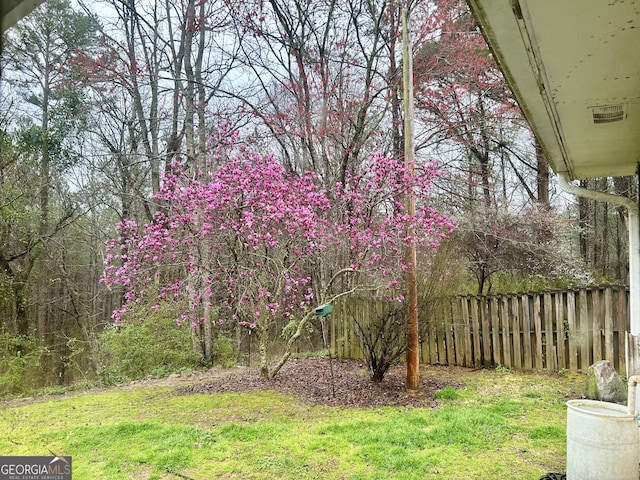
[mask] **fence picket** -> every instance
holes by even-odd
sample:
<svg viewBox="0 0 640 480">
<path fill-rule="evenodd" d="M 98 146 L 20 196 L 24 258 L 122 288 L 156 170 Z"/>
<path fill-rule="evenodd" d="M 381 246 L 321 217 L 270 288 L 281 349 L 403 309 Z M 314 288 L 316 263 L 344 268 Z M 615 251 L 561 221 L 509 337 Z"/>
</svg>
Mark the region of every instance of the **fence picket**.
<svg viewBox="0 0 640 480">
<path fill-rule="evenodd" d="M 590 341 L 590 326 L 588 311 L 587 291 L 585 289 L 581 289 L 578 294 L 579 306 L 578 310 L 579 314 L 578 319 L 579 323 L 580 341 L 580 367 L 582 372 L 586 373 L 590 364 L 590 353 L 589 349 Z"/>
<path fill-rule="evenodd" d="M 437 338 L 437 324 L 439 316 L 437 314 L 437 306 L 430 311 L 427 320 L 428 324 L 427 333 L 428 350 L 427 354 L 423 358 L 423 362 L 427 362 L 431 364 L 438 364 L 437 347 L 436 336 Z"/>
<path fill-rule="evenodd" d="M 557 368 L 557 363 L 555 351 L 553 314 L 551 293 L 543 293 L 544 305 L 544 328 L 545 332 L 544 336 L 545 350 L 545 369 L 548 371 L 555 371 Z"/>
<path fill-rule="evenodd" d="M 604 354 L 605 358 L 611 362 L 615 362 L 614 353 L 614 334 L 613 336 L 614 327 L 612 297 L 612 293 L 611 289 L 604 289 L 604 319 L 605 341 L 605 352 Z"/>
<path fill-rule="evenodd" d="M 503 361 L 500 338 L 500 331 L 499 327 L 500 323 L 500 318 L 498 312 L 498 301 L 497 297 L 493 296 L 490 299 L 490 314 L 492 325 L 492 339 L 494 363 L 496 365 L 501 365 Z"/>
<path fill-rule="evenodd" d="M 470 297 L 470 310 L 472 330 L 473 354 L 473 367 L 479 367 L 482 363 L 481 337 L 480 324 L 477 297 Z"/>
<path fill-rule="evenodd" d="M 512 354 L 511 347 L 512 343 L 509 326 L 508 301 L 508 296 L 501 295 L 500 310 L 502 329 L 502 335 L 503 355 L 504 365 L 507 369 L 512 367 Z"/>
<path fill-rule="evenodd" d="M 576 327 L 576 316 L 575 293 L 576 292 L 570 291 L 567 294 L 567 311 L 569 338 L 568 337 L 569 349 L 569 367 L 571 371 L 576 372 L 578 368 L 578 351 L 577 349 L 578 335 Z"/>
<path fill-rule="evenodd" d="M 472 350 L 471 329 L 471 325 L 469 307 L 469 297 L 461 297 L 461 318 L 463 330 L 464 338 L 464 359 L 463 366 L 467 366 L 469 367 L 473 366 Z"/>
<path fill-rule="evenodd" d="M 617 293 L 617 297 L 615 319 L 615 323 L 617 327 L 617 334 L 613 337 L 616 338 L 617 354 L 618 359 L 616 367 L 618 371 L 622 371 L 626 372 L 626 366 L 625 349 L 626 337 L 625 332 L 629 330 L 628 297 L 627 289 L 620 289 Z"/>
<path fill-rule="evenodd" d="M 438 310 L 440 314 L 438 321 L 436 325 L 436 340 L 438 351 L 438 363 L 444 365 L 447 363 L 446 351 L 445 342 L 445 334 L 446 328 L 444 323 L 446 302 L 442 302 L 439 306 Z"/>
<path fill-rule="evenodd" d="M 445 329 L 445 339 L 447 355 L 447 365 L 455 365 L 455 354 L 453 334 L 453 323 L 455 320 L 455 316 L 453 306 L 454 299 L 452 299 L 446 303 L 447 308 L 446 309 L 449 313 L 445 319 L 444 323 Z"/>
<path fill-rule="evenodd" d="M 541 318 L 542 313 L 541 310 L 541 300 L 539 295 L 534 296 L 533 308 L 533 312 L 532 312 L 534 328 L 535 338 L 535 369 L 541 371 L 543 367 L 542 330 L 541 323 L 542 325 Z"/>
<path fill-rule="evenodd" d="M 454 365 L 463 366 L 464 352 L 464 336 L 462 331 L 461 312 L 461 303 L 460 296 L 454 299 L 452 306 L 452 314 L 453 312 L 452 324 L 454 353 Z"/>
<path fill-rule="evenodd" d="M 564 319 L 564 309 L 563 296 L 562 292 L 556 292 L 554 299 L 555 322 L 556 328 L 557 369 L 559 370 L 567 369 L 568 367 L 566 359 L 565 324 Z"/>
<path fill-rule="evenodd" d="M 600 289 L 594 289 L 591 291 L 592 297 L 592 330 L 593 340 L 592 345 L 593 361 L 595 362 L 604 359 L 602 352 L 602 319 L 600 295 Z"/>
<path fill-rule="evenodd" d="M 533 370 L 533 361 L 531 345 L 531 325 L 529 303 L 529 295 L 522 295 L 518 296 L 520 309 L 522 316 L 523 344 L 524 361 L 523 368 L 526 370 Z"/>
<path fill-rule="evenodd" d="M 489 313 L 489 306 L 487 301 L 481 301 L 477 296 L 475 301 L 480 303 L 480 307 L 482 328 L 483 366 L 487 368 L 492 365 L 491 327 Z"/>
<path fill-rule="evenodd" d="M 512 339 L 513 347 L 513 362 L 512 367 L 521 371 L 522 367 L 520 324 L 520 311 L 518 297 L 515 296 L 511 298 L 511 322 L 513 335 Z"/>
</svg>

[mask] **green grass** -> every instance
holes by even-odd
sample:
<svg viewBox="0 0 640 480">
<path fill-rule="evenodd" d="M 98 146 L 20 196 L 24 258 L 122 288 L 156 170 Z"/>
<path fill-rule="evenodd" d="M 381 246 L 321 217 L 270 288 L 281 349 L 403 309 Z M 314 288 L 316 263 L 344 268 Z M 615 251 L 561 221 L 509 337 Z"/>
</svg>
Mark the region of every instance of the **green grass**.
<svg viewBox="0 0 640 480">
<path fill-rule="evenodd" d="M 546 473 L 564 471 L 566 406 L 563 397 L 583 392 L 584 378 L 576 376 L 557 377 L 484 371 L 474 372 L 425 368 L 424 375 L 451 375 L 465 387 L 442 389 L 438 395 L 442 406 L 435 409 L 400 408 L 352 409 L 311 406 L 291 397 L 272 392 L 177 396 L 168 388 L 145 388 L 80 394 L 18 406 L 6 403 L 0 407 L 0 455 L 47 455 L 51 452 L 73 456 L 74 478 L 83 479 L 274 479 L 473 479 L 486 478 L 535 479 Z"/>
</svg>

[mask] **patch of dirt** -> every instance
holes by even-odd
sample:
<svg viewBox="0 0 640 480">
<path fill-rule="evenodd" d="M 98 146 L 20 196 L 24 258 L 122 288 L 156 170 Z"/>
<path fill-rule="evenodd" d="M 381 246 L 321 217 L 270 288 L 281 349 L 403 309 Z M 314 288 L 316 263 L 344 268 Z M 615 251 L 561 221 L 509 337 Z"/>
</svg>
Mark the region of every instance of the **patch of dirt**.
<svg viewBox="0 0 640 480">
<path fill-rule="evenodd" d="M 175 393 L 183 395 L 266 390 L 273 390 L 286 394 L 293 395 L 310 404 L 367 408 L 386 406 L 436 407 L 441 403 L 433 397 L 436 392 L 448 386 L 458 388 L 462 385 L 448 373 L 443 375 L 421 374 L 420 392 L 411 395 L 406 393 L 406 365 L 395 366 L 390 369 L 382 382 L 374 383 L 369 380 L 369 374 L 365 363 L 358 361 L 333 361 L 333 382 L 328 358 L 290 359 L 274 379 L 268 380 L 260 376 L 259 368 L 242 368 L 229 371 L 210 379 L 178 388 Z M 439 367 L 427 367 L 434 370 Z"/>
</svg>

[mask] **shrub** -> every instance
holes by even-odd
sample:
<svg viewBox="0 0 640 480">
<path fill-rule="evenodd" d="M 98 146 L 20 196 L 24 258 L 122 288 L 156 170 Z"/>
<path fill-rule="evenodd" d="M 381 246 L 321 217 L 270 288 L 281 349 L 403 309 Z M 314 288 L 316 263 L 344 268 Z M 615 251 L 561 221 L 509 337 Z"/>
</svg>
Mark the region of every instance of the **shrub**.
<svg viewBox="0 0 640 480">
<path fill-rule="evenodd" d="M 406 308 L 404 303 L 395 303 L 378 299 L 377 308 L 369 310 L 369 315 L 363 317 L 357 308 L 348 308 L 349 314 L 353 320 L 355 327 L 355 331 L 364 355 L 370 373 L 370 377 L 373 382 L 381 382 L 391 366 L 398 362 L 406 350 Z M 360 299 L 368 303 L 377 302 L 372 299 Z"/>
<path fill-rule="evenodd" d="M 227 368 L 231 367 L 236 365 L 236 350 L 234 342 L 231 338 L 221 333 L 215 340 L 212 346 L 214 364 Z"/>
<path fill-rule="evenodd" d="M 198 367 L 201 359 L 194 354 L 190 329 L 186 326 L 178 326 L 169 311 L 155 310 L 146 317 L 144 321 L 137 321 L 115 327 L 109 326 L 101 336 L 101 367 L 98 373 L 99 377 L 104 384 L 111 384 L 127 380 L 139 379 L 150 375 L 161 376 L 184 369 Z"/>
<path fill-rule="evenodd" d="M 373 382 L 381 382 L 391 366 L 401 361 L 407 350 L 407 301 L 400 302 L 378 297 L 354 299 L 349 304 L 353 307 L 347 307 L 347 313 L 353 322 L 358 339 Z M 437 251 L 421 252 L 419 261 L 420 269 L 417 280 L 419 325 L 419 335 L 422 340 L 426 339 L 429 323 L 433 317 L 431 313 L 438 310 L 440 302 L 447 299 L 461 285 L 463 269 L 460 260 L 461 256 L 452 242 L 442 242 Z M 404 295 L 404 286 L 398 288 L 398 296 Z"/>
<path fill-rule="evenodd" d="M 3 395 L 23 393 L 39 387 L 41 358 L 44 349 L 38 343 L 37 339 L 33 336 L 13 335 L 8 333 L 0 334 L 0 391 Z"/>
</svg>

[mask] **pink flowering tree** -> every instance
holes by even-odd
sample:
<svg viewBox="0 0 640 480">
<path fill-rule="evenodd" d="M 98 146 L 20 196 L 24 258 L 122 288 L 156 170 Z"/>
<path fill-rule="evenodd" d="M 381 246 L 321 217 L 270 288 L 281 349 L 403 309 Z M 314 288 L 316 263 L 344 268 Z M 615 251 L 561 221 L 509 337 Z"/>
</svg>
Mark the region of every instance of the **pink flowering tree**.
<svg viewBox="0 0 640 480">
<path fill-rule="evenodd" d="M 241 150 L 234 158 L 216 158 L 217 167 L 209 174 L 188 175 L 180 164 L 174 164 L 155 200 L 161 205 L 153 223 L 139 226 L 127 221 L 119 225 L 120 237 L 109 244 L 103 281 L 111 285 L 123 285 L 126 290 L 123 307 L 113 312 L 116 323 L 131 315 L 131 306 L 140 303 L 158 308 L 167 301 L 177 304 L 181 312 L 178 322 L 205 328 L 204 338 L 210 338 L 212 307 L 217 309 L 217 321 L 239 323 L 253 330 L 259 338 L 261 372 L 268 378 L 275 376 L 290 356 L 295 342 L 314 315 L 315 306 L 363 289 L 373 290 L 397 301 L 402 299 L 402 252 L 406 243 L 405 226 L 412 221 L 418 233 L 415 240 L 421 248 L 432 249 L 454 228 L 449 220 L 428 207 L 429 186 L 437 171 L 429 165 L 414 182 L 397 161 L 375 155 L 370 158 L 362 174 L 351 176 L 331 192 L 324 191 L 314 173 L 299 175 L 289 173 L 272 157 Z M 272 366 L 269 362 L 268 341 L 271 328 L 286 318 L 291 326 L 284 353 Z M 412 189 L 423 204 L 414 219 L 405 215 L 401 197 Z M 204 342 L 204 358 L 211 356 L 211 345 Z"/>
<path fill-rule="evenodd" d="M 409 242 L 415 242 L 417 248 L 423 252 L 437 248 L 441 240 L 448 237 L 454 230 L 454 222 L 430 206 L 429 198 L 433 181 L 440 173 L 433 162 L 418 165 L 415 178 L 411 177 L 403 164 L 394 159 L 374 154 L 364 162 L 360 174 L 347 174 L 345 183 L 336 185 L 334 195 L 336 199 L 332 206 L 332 216 L 336 219 L 334 243 L 342 258 L 349 259 L 349 267 L 368 278 L 368 283 L 377 291 L 395 300 L 402 300 L 404 288 L 402 283 L 406 266 L 404 262 L 405 249 Z M 410 217 L 406 211 L 404 201 L 410 193 L 416 198 L 417 207 L 415 216 Z M 411 224 L 415 237 L 407 238 L 407 228 Z"/>
</svg>

